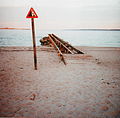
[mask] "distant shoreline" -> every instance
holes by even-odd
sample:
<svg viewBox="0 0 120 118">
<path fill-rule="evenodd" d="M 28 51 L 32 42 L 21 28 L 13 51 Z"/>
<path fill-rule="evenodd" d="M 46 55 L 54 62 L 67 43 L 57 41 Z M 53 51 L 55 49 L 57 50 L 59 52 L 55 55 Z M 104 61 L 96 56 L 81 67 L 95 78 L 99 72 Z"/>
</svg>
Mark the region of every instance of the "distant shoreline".
<svg viewBox="0 0 120 118">
<path fill-rule="evenodd" d="M 31 30 L 28 28 L 0 28 L 0 29 L 4 29 L 13 30 Z"/>
<path fill-rule="evenodd" d="M 76 31 L 120 31 L 120 29 L 65 29 L 63 30 Z"/>
<path fill-rule="evenodd" d="M 120 29 L 42 29 L 45 30 L 57 30 L 70 31 L 120 31 Z M 14 30 L 30 30 L 30 28 L 10 28 L 6 27 L 4 28 L 0 28 L 1 29 Z"/>
</svg>

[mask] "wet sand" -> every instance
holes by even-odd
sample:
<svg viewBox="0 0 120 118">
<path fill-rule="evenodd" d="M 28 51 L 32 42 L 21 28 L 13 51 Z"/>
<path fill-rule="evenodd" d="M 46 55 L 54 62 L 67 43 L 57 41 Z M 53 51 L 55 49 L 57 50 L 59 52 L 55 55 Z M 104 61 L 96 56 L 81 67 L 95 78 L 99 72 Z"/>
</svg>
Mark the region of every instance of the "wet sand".
<svg viewBox="0 0 120 118">
<path fill-rule="evenodd" d="M 34 70 L 33 61 L 33 52 L 31 47 L 0 47 L 0 117 L 15 117 L 22 118 L 20 117 L 29 118 L 120 118 L 120 48 L 110 48 L 88 47 L 76 47 L 86 53 L 84 55 L 76 54 L 75 55 L 65 54 L 65 59 L 68 65 L 64 65 L 59 59 L 56 52 L 53 48 L 37 47 L 38 66 L 38 70 Z"/>
</svg>

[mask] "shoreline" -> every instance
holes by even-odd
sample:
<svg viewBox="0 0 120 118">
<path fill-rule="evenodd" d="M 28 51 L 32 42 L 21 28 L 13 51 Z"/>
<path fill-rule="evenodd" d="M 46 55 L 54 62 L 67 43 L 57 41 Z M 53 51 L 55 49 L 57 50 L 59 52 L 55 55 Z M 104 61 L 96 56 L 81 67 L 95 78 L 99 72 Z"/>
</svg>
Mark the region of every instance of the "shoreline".
<svg viewBox="0 0 120 118">
<path fill-rule="evenodd" d="M 0 30 L 32 30 L 29 28 L 0 28 Z"/>
<path fill-rule="evenodd" d="M 120 47 L 113 47 L 101 46 L 73 46 L 76 47 L 80 48 L 78 47 L 85 48 L 118 48 L 119 50 Z M 0 46 L 0 48 L 32 48 L 34 46 Z M 48 46 L 43 46 L 39 45 L 40 46 L 36 46 L 37 48 L 42 47 L 46 47 Z M 48 47 L 48 48 L 49 48 L 50 47 Z"/>
</svg>

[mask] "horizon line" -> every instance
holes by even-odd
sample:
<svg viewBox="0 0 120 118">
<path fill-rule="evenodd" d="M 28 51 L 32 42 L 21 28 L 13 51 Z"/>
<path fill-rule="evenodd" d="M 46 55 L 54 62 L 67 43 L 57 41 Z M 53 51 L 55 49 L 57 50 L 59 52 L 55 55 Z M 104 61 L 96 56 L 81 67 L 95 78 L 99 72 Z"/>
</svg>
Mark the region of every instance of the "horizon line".
<svg viewBox="0 0 120 118">
<path fill-rule="evenodd" d="M 64 28 L 62 29 L 39 29 L 42 30 L 77 30 L 75 31 L 80 30 L 100 30 L 103 31 L 101 30 L 108 31 L 120 31 L 120 28 L 78 28 L 80 29 L 76 28 Z M 32 28 L 22 28 L 8 27 L 0 27 L 0 29 L 10 29 L 13 30 L 11 29 L 16 30 L 18 29 L 19 30 L 30 30 Z M 36 29 L 38 29 L 37 27 Z"/>
</svg>

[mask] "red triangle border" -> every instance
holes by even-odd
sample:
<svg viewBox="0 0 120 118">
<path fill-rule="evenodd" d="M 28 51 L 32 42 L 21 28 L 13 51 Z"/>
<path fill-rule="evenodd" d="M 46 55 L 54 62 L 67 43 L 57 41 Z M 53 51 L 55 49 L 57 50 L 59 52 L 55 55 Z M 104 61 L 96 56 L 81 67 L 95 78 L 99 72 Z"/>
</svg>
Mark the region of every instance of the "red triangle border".
<svg viewBox="0 0 120 118">
<path fill-rule="evenodd" d="M 38 16 L 33 8 L 30 8 L 30 9 L 26 17 L 27 18 L 38 18 Z M 29 16 L 29 15 L 32 10 L 34 12 L 35 16 Z"/>
</svg>

